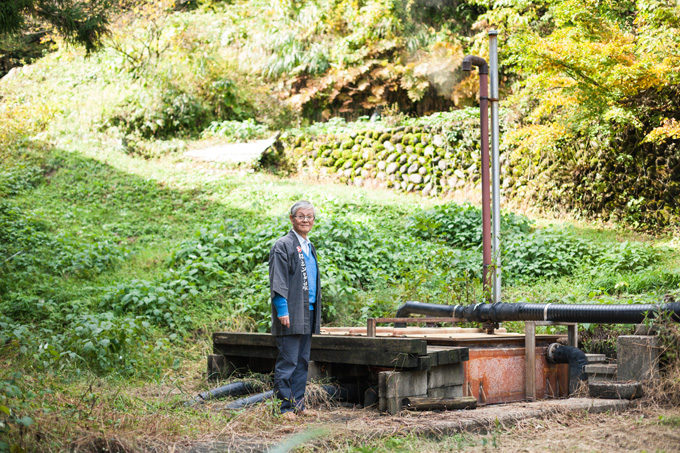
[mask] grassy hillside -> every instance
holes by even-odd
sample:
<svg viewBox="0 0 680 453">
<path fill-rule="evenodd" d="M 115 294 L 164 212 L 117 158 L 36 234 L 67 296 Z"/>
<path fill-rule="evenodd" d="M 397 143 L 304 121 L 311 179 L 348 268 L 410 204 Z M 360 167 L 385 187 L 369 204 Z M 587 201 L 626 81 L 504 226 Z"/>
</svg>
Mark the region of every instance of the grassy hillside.
<svg viewBox="0 0 680 453">
<path fill-rule="evenodd" d="M 207 386 L 203 369 L 211 332 L 219 330 L 265 330 L 268 324 L 267 251 L 272 242 L 287 230 L 285 211 L 297 198 L 311 199 L 320 209 L 320 218 L 312 237 L 319 250 L 326 298 L 325 325 L 361 325 L 368 316 L 391 315 L 407 299 L 449 304 L 480 301 L 479 209 L 474 207 L 401 194 L 212 167 L 177 156 L 154 161 L 132 156 L 88 134 L 60 132 L 49 141 L 23 140 L 3 161 L 1 312 L 2 358 L 10 366 L 3 369 L 3 406 L 11 410 L 3 428 L 10 439 L 30 449 L 41 448 L 36 439 L 46 437 L 55 448 L 104 431 L 124 438 L 149 436 L 137 422 L 124 421 L 125 413 L 134 413 L 140 420 L 161 416 L 168 439 L 201 435 L 215 423 L 226 423 L 229 416 L 213 416 L 206 422 L 204 412 L 174 412 L 174 403 Z M 605 230 L 583 224 L 538 227 L 532 219 L 507 213 L 508 232 L 505 301 L 624 303 L 649 302 L 680 295 L 677 239 L 650 240 L 625 231 Z M 149 388 L 172 394 L 148 406 L 124 388 Z M 83 397 L 95 405 L 89 417 L 73 409 Z M 200 431 L 187 430 L 186 417 L 204 426 Z M 57 420 L 71 420 L 63 433 Z M 108 390 L 87 390 L 91 382 Z"/>
<path fill-rule="evenodd" d="M 404 300 L 466 304 L 481 301 L 480 208 L 455 200 L 336 184 L 318 177 L 195 162 L 182 153 L 216 141 L 257 138 L 294 126 L 289 135 L 347 134 L 365 127 L 366 121 L 313 123 L 314 116 L 286 101 L 276 88 L 291 72 L 265 74 L 255 66 L 269 61 L 261 48 L 277 30 L 267 28 L 267 16 L 292 26 L 307 9 L 285 22 L 289 9 L 273 9 L 270 16 L 248 13 L 244 2 L 233 2 L 172 14 L 143 3 L 138 15 L 121 18 L 105 50 L 89 57 L 74 49 L 62 48 L 0 82 L 0 357 L 4 365 L 0 371 L 0 452 L 15 444 L 30 450 L 92 449 L 112 438 L 140 449 L 208 436 L 229 423 L 278 423 L 269 413 L 256 422 L 237 414 L 178 409 L 178 403 L 208 386 L 203 369 L 211 331 L 225 330 L 267 331 L 269 319 L 266 255 L 273 241 L 288 230 L 286 211 L 295 200 L 309 199 L 320 209 L 319 219 L 311 237 L 319 251 L 325 299 L 325 325 L 362 325 L 369 316 L 392 315 Z M 505 212 L 504 217 L 504 301 L 579 303 L 645 303 L 680 297 L 680 243 L 671 229 L 652 237 L 610 224 Z M 350 31 L 325 31 L 329 50 L 336 34 L 358 37 L 372 30 L 379 15 Z M 379 127 L 414 124 L 402 112 L 386 109 Z M 597 326 L 585 326 L 584 339 L 590 348 L 603 348 Z M 310 74 L 312 39 L 300 56 Z M 399 30 L 398 24 L 386 25 L 380 43 Z M 234 48 L 252 46 L 252 54 L 235 53 Z M 518 151 L 517 159 L 534 160 Z M 239 55 L 253 57 L 240 63 Z"/>
</svg>

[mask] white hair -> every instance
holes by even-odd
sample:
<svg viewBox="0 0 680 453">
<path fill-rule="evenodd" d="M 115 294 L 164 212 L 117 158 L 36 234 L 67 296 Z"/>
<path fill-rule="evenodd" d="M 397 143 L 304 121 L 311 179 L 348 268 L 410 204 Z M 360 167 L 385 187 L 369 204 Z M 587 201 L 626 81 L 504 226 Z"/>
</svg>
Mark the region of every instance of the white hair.
<svg viewBox="0 0 680 453">
<path fill-rule="evenodd" d="M 290 210 L 290 214 L 291 216 L 295 216 L 298 210 L 301 209 L 312 209 L 314 213 L 315 218 L 316 216 L 316 210 L 314 206 L 313 206 L 311 202 L 304 200 L 302 200 L 297 202 L 292 206 Z"/>
</svg>

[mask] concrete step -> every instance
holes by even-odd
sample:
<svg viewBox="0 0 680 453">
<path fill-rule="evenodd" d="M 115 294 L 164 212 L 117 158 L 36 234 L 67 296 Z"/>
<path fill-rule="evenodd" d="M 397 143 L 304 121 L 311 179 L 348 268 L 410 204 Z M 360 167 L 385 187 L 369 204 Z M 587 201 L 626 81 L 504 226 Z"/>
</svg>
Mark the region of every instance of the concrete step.
<svg viewBox="0 0 680 453">
<path fill-rule="evenodd" d="M 608 381 L 615 380 L 617 375 L 617 364 L 607 364 L 597 363 L 595 364 L 589 364 L 585 366 L 585 371 L 588 375 L 589 379 L 589 382 Z"/>
<path fill-rule="evenodd" d="M 589 364 L 592 364 L 607 363 L 607 358 L 605 354 L 585 354 Z"/>
<path fill-rule="evenodd" d="M 631 400 L 636 398 L 640 398 L 643 394 L 643 389 L 640 382 L 630 381 L 625 382 L 611 381 L 602 381 L 589 383 L 589 393 L 592 398 L 615 399 L 626 399 Z"/>
</svg>

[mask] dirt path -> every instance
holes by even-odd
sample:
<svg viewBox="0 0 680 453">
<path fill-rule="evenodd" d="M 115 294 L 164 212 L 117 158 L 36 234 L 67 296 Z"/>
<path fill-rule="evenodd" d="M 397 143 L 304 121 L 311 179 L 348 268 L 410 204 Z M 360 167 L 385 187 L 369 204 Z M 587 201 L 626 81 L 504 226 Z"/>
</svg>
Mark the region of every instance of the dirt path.
<svg viewBox="0 0 680 453">
<path fill-rule="evenodd" d="M 556 451 L 586 451 L 607 452 L 658 451 L 673 452 L 680 451 L 680 409 L 671 411 L 659 408 L 646 409 L 644 403 L 635 402 L 623 411 L 607 410 L 605 404 L 588 411 L 578 409 L 566 399 L 555 402 L 521 403 L 490 406 L 471 411 L 433 412 L 404 412 L 396 416 L 382 415 L 374 409 L 355 409 L 339 407 L 322 407 L 314 417 L 301 418 L 292 422 L 270 417 L 269 423 L 263 422 L 268 416 L 257 409 L 237 415 L 232 428 L 227 427 L 212 440 L 181 446 L 177 450 L 198 453 L 223 451 L 244 452 L 266 451 L 275 448 L 297 447 L 301 451 L 392 451 L 384 446 L 386 439 L 401 440 L 394 445 L 404 445 L 396 451 L 445 451 L 449 450 L 533 452 Z"/>
<path fill-rule="evenodd" d="M 200 160 L 212 162 L 241 163 L 250 163 L 260 158 L 263 152 L 271 146 L 276 140 L 276 138 L 270 138 L 268 139 L 245 143 L 234 143 L 211 146 L 206 148 L 191 150 L 184 155 Z"/>
</svg>

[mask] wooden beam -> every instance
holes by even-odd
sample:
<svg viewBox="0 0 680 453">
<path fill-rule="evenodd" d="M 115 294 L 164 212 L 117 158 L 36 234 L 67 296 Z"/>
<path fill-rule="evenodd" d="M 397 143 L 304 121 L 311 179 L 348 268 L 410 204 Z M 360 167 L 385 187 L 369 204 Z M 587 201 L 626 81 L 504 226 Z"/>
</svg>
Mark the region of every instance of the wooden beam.
<svg viewBox="0 0 680 453">
<path fill-rule="evenodd" d="M 369 365 L 393 368 L 401 368 L 418 369 L 426 365 L 422 361 L 427 360 L 427 369 L 429 369 L 429 356 L 420 356 L 408 354 L 361 350 L 334 350 L 312 349 L 311 354 L 311 360 L 318 362 L 340 363 L 362 365 Z M 420 357 L 428 357 L 424 359 Z"/>
<path fill-rule="evenodd" d="M 469 396 L 467 397 L 443 398 L 421 397 L 411 397 L 403 399 L 403 407 L 410 410 L 420 410 L 424 411 L 441 410 L 452 410 L 473 409 L 477 407 L 477 399 L 473 396 Z"/>
<path fill-rule="evenodd" d="M 312 339 L 312 349 L 343 350 L 361 350 L 400 353 L 423 355 L 427 353 L 427 342 L 425 339 L 413 338 L 395 338 L 346 336 L 340 335 L 336 336 L 330 335 L 314 335 Z"/>
<path fill-rule="evenodd" d="M 425 355 L 427 351 L 427 343 L 425 339 L 415 338 L 388 338 L 376 337 L 370 338 L 364 337 L 337 335 L 312 335 L 312 349 L 341 350 L 363 350 Z M 250 333 L 222 332 L 213 334 L 213 345 L 220 345 L 259 347 L 276 347 L 275 337 L 268 333 Z"/>
<path fill-rule="evenodd" d="M 536 399 L 535 352 L 536 341 L 535 337 L 536 323 L 532 321 L 526 321 L 525 324 L 525 396 L 528 401 L 535 401 Z"/>
<path fill-rule="evenodd" d="M 234 332 L 217 332 L 213 334 L 213 344 L 243 345 L 248 346 L 270 346 L 276 348 L 276 341 L 274 336 L 268 333 L 256 333 Z"/>
</svg>

